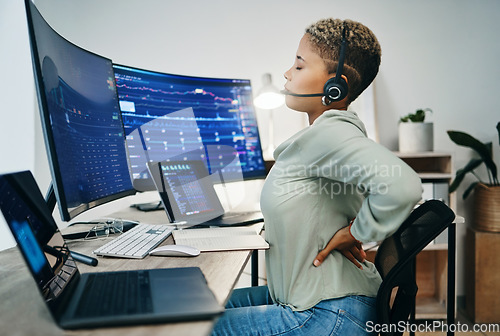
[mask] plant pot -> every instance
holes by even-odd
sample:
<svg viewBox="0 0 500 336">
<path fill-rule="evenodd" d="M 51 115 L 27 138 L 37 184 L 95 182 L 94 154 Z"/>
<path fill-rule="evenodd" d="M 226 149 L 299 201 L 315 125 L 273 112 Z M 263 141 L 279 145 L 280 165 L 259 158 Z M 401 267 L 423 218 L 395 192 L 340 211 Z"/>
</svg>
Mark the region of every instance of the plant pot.
<svg viewBox="0 0 500 336">
<path fill-rule="evenodd" d="M 474 188 L 474 227 L 478 230 L 492 232 L 500 232 L 500 186 L 491 186 L 480 183 Z"/>
<path fill-rule="evenodd" d="M 413 153 L 420 152 L 433 151 L 433 123 L 417 122 L 399 122 L 399 151 L 405 153 Z"/>
</svg>

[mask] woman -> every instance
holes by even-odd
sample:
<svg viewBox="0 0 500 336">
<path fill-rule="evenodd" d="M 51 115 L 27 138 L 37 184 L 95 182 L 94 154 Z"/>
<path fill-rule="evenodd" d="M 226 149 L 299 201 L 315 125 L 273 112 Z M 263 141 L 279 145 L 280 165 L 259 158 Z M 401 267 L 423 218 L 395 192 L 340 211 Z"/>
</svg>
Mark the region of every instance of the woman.
<svg viewBox="0 0 500 336">
<path fill-rule="evenodd" d="M 367 138 L 365 129 L 355 112 L 347 111 L 349 104 L 370 85 L 378 72 L 381 52 L 377 39 L 369 29 L 360 23 L 348 20 L 325 19 L 309 26 L 299 44 L 294 64 L 285 74 L 286 103 L 289 108 L 308 114 L 309 126 L 281 144 L 274 152 L 275 163 L 266 180 L 261 194 L 261 207 L 265 221 L 265 236 L 271 247 L 266 253 L 267 286 L 235 290 L 228 303 L 226 311 L 216 325 L 212 335 L 368 335 L 366 322 L 376 320 L 375 299 L 381 279 L 373 264 L 365 260 L 361 243 L 382 240 L 395 232 L 421 197 L 422 190 L 420 180 L 416 173 L 387 149 Z"/>
</svg>

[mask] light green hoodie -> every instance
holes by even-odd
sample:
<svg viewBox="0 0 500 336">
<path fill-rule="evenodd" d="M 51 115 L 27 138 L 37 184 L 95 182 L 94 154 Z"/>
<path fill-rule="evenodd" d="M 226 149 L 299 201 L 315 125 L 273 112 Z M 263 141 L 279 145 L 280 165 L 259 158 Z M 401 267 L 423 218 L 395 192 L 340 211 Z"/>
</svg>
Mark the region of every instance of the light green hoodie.
<svg viewBox="0 0 500 336">
<path fill-rule="evenodd" d="M 351 230 L 352 235 L 361 242 L 380 241 L 394 233 L 421 198 L 422 190 L 420 178 L 413 170 L 386 148 L 367 138 L 364 126 L 355 113 L 351 111 L 330 110 L 325 112 L 310 126 L 294 135 L 279 146 L 274 153 L 275 163 L 266 180 L 261 194 L 261 207 L 265 221 L 266 239 L 271 247 L 266 253 L 266 268 L 270 293 L 275 302 L 289 306 L 296 310 L 307 310 L 323 300 L 351 295 L 376 296 L 381 279 L 373 264 L 365 261 L 361 271 L 338 251 L 333 251 L 318 268 L 312 265 L 316 255 L 324 248 L 335 233 L 356 217 Z"/>
</svg>

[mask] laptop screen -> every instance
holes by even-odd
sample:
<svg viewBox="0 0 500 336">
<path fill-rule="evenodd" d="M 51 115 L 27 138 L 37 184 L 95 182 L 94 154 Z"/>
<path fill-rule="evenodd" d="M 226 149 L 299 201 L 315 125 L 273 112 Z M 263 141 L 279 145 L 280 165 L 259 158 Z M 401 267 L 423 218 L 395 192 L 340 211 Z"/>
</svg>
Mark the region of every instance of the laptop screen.
<svg viewBox="0 0 500 336">
<path fill-rule="evenodd" d="M 203 161 L 166 161 L 149 163 L 149 169 L 160 195 L 168 215 L 171 221 L 176 223 L 183 222 L 194 225 L 202 223 L 220 216 L 224 214 L 224 210 L 214 188 L 212 180 Z"/>
<path fill-rule="evenodd" d="M 43 215 L 48 209 L 35 181 L 29 171 L 11 174 L 0 175 L 0 209 L 3 215 L 42 294 L 52 311 L 60 301 L 64 288 L 69 284 L 70 280 L 78 275 L 78 271 L 69 250 L 56 226 L 55 222 L 47 223 L 47 213 Z"/>
</svg>

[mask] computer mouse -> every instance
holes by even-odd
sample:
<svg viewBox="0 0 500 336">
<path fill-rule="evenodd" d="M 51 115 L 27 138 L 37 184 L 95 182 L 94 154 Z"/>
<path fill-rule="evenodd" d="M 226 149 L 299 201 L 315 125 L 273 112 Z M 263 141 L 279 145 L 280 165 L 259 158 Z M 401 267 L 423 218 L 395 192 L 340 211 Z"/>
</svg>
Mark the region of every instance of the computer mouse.
<svg viewBox="0 0 500 336">
<path fill-rule="evenodd" d="M 156 256 L 181 257 L 195 257 L 200 254 L 200 250 L 194 247 L 183 245 L 178 245 L 172 244 L 174 245 L 168 245 L 162 246 L 150 251 L 149 255 Z"/>
</svg>

